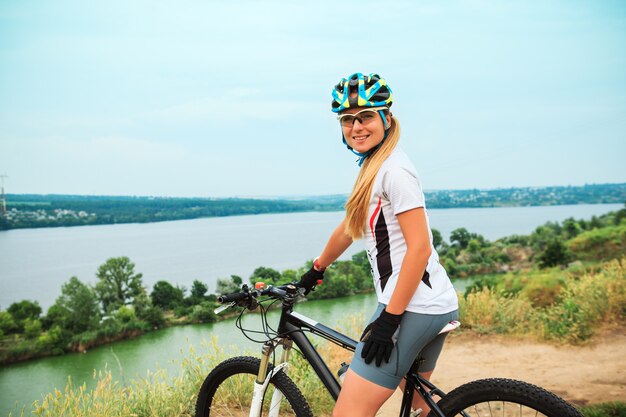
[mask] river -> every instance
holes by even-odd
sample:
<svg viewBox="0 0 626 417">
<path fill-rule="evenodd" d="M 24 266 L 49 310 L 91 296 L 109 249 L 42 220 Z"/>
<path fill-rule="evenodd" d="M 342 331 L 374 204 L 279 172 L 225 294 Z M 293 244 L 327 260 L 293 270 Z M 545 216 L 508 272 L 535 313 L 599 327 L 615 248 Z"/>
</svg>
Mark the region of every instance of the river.
<svg viewBox="0 0 626 417">
<path fill-rule="evenodd" d="M 208 284 L 210 293 L 214 291 L 217 278 L 235 274 L 247 279 L 256 267 L 265 266 L 280 270 L 299 267 L 320 253 L 329 235 L 343 217 L 343 212 L 305 213 L 257 215 L 199 219 L 145 224 L 128 224 L 0 231 L 0 308 L 6 309 L 12 302 L 28 299 L 38 301 L 45 311 L 60 294 L 61 285 L 74 276 L 87 283 L 95 283 L 95 272 L 109 257 L 128 256 L 136 265 L 136 271 L 143 273 L 143 282 L 150 289 L 159 279 L 190 288 L 193 280 L 198 279 Z M 527 234 L 546 221 L 560 221 L 569 217 L 589 219 L 593 216 L 622 208 L 618 203 L 597 205 L 583 205 L 463 209 L 433 209 L 428 211 L 432 227 L 440 231 L 446 241 L 454 228 L 464 227 L 491 240 L 513 234 Z M 357 241 L 345 254 L 342 260 L 363 249 L 362 243 Z"/>
<path fill-rule="evenodd" d="M 342 212 L 281 214 L 202 219 L 172 222 L 45 229 L 14 230 L 0 233 L 0 304 L 5 309 L 11 302 L 25 298 L 39 301 L 44 308 L 52 304 L 59 294 L 62 283 L 74 275 L 87 282 L 94 282 L 95 269 L 109 257 L 126 255 L 137 264 L 136 270 L 144 274 L 144 282 L 150 289 L 153 283 L 161 279 L 189 287 L 195 278 L 208 283 L 213 290 L 217 278 L 237 274 L 247 278 L 256 267 L 262 265 L 280 270 L 298 267 L 319 253 L 330 233 L 342 217 Z M 195 325 L 170 328 L 150 333 L 143 337 L 93 349 L 85 354 L 74 354 L 37 360 L 4 367 L 0 371 L 0 414 L 7 414 L 16 404 L 29 404 L 55 388 L 63 388 L 69 375 L 77 386 L 85 382 L 91 385 L 93 369 L 109 368 L 117 379 L 125 381 L 138 375 L 145 376 L 147 370 L 162 367 L 174 371 L 179 368 L 173 364 L 191 344 L 198 347 L 213 335 L 219 335 L 220 343 L 254 348 L 234 327 L 232 319 L 211 325 Z M 535 207 L 468 209 L 429 209 L 432 228 L 440 230 L 445 239 L 456 227 L 464 227 L 491 240 L 513 234 L 526 234 L 547 221 L 561 221 L 567 217 L 586 218 L 622 208 L 620 204 Z M 372 294 L 335 300 L 303 303 L 298 310 L 329 325 L 340 324 L 343 316 L 356 311 L 368 315 L 375 301 Z M 361 244 L 354 244 L 344 258 L 362 249 Z"/>
</svg>

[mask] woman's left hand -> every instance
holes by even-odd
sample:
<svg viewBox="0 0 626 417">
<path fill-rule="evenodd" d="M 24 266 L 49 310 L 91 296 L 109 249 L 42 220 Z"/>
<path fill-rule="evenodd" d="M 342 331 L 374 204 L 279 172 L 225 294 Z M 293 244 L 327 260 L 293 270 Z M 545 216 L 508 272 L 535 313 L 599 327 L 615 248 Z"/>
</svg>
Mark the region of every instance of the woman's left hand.
<svg viewBox="0 0 626 417">
<path fill-rule="evenodd" d="M 388 363 L 397 338 L 393 338 L 398 329 L 403 314 L 398 315 L 389 313 L 384 309 L 380 316 L 366 327 L 360 339 L 364 344 L 360 357 L 364 358 L 366 364 L 370 364 L 375 357 L 376 359 L 376 366 L 379 367 L 382 363 L 383 359 Z"/>
</svg>

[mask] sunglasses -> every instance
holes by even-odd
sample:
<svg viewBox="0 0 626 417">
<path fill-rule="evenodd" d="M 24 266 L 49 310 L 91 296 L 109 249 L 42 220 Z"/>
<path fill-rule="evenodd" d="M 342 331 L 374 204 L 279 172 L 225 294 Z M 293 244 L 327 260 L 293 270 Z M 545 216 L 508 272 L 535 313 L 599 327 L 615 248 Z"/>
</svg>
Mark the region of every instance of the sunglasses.
<svg viewBox="0 0 626 417">
<path fill-rule="evenodd" d="M 349 127 L 353 126 L 354 122 L 358 120 L 360 124 L 364 125 L 372 122 L 378 118 L 380 118 L 379 111 L 382 110 L 388 110 L 388 107 L 374 107 L 365 109 L 353 114 L 343 114 L 338 116 L 337 118 L 343 127 Z"/>
</svg>

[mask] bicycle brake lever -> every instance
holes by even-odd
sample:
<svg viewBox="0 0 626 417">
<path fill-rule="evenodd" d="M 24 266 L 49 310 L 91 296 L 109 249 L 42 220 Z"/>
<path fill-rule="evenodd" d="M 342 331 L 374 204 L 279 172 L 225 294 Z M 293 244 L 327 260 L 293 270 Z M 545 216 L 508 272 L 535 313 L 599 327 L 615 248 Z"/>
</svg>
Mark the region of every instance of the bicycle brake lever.
<svg viewBox="0 0 626 417">
<path fill-rule="evenodd" d="M 219 314 L 229 308 L 235 305 L 236 303 L 237 302 L 232 302 L 227 304 L 226 304 L 219 307 L 214 310 L 215 315 L 216 314 Z"/>
</svg>

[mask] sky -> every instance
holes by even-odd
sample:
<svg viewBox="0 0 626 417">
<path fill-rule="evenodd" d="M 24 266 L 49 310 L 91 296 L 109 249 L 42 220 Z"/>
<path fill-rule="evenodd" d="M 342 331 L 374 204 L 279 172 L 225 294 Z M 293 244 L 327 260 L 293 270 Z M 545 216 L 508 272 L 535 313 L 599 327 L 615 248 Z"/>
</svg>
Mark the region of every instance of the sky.
<svg viewBox="0 0 626 417">
<path fill-rule="evenodd" d="M 199 197 L 314 195 L 349 193 L 357 173 L 356 158 L 342 145 L 339 124 L 330 109 L 331 89 L 341 78 L 356 72 L 381 74 L 394 91 L 393 112 L 402 126 L 401 146 L 413 161 L 426 190 L 444 189 L 493 188 L 626 182 L 626 1 L 540 1 L 442 0 L 378 2 L 362 0 L 299 2 L 282 1 L 112 0 L 97 2 L 54 0 L 1 0 L 0 5 L 0 174 L 5 174 L 5 192 L 17 193 Z"/>
</svg>

